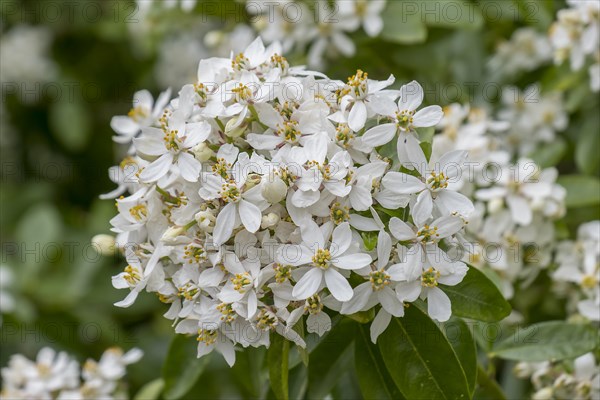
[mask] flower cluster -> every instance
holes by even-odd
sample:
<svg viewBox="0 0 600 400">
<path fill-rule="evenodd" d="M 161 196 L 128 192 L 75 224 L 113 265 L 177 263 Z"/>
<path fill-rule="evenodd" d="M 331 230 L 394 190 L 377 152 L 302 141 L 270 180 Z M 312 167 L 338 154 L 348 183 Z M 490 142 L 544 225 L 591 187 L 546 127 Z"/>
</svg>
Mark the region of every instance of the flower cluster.
<svg viewBox="0 0 600 400">
<path fill-rule="evenodd" d="M 576 71 L 580 70 L 587 64 L 589 65 L 590 85 L 593 91 L 600 91 L 600 43 L 599 39 L 600 27 L 600 3 L 596 1 L 578 0 L 567 0 L 569 8 L 559 10 L 557 14 L 557 20 L 552 26 L 550 32 L 550 38 L 554 51 L 556 64 L 564 63 L 568 58 L 572 70 Z"/>
<path fill-rule="evenodd" d="M 592 221 L 579 226 L 577 241 L 564 241 L 558 244 L 556 254 L 555 261 L 558 266 L 557 270 L 553 272 L 553 279 L 558 282 L 570 283 L 569 288 L 561 288 L 560 292 L 567 292 L 570 296 L 572 309 L 576 309 L 580 314 L 591 320 L 596 321 L 600 320 L 600 221 Z M 568 290 L 575 286 L 576 290 Z"/>
<path fill-rule="evenodd" d="M 112 399 L 119 394 L 121 381 L 126 373 L 126 366 L 136 362 L 143 356 L 140 349 L 133 349 L 125 353 L 119 348 L 109 348 L 104 352 L 99 361 L 88 359 L 81 370 L 77 361 L 64 352 L 57 353 L 52 349 L 47 347 L 40 350 L 35 361 L 30 360 L 22 355 L 18 354 L 11 356 L 8 366 L 1 370 L 3 384 L 0 399 L 101 399 Z"/>
<path fill-rule="evenodd" d="M 110 221 L 129 266 L 112 280 L 115 287 L 130 289 L 130 293 L 118 306 L 130 306 L 142 290 L 156 293 L 160 300 L 171 305 L 165 317 L 174 320 L 176 332 L 197 335 L 199 357 L 215 349 L 232 365 L 235 359 L 234 345 L 251 346 L 269 345 L 269 332 L 275 332 L 304 347 L 304 341 L 293 327 L 306 323 L 307 331 L 321 335 L 331 327 L 330 313 L 351 314 L 376 308 L 377 314 L 371 326 L 372 341 L 386 328 L 392 316 L 403 317 L 405 305 L 420 298 L 427 301 L 429 316 L 443 322 L 451 316 L 450 300 L 443 287 L 460 283 L 468 269 L 465 263 L 448 255 L 445 250 L 463 228 L 474 207 L 469 199 L 455 190 L 468 152 L 460 149 L 429 157 L 428 145 L 420 143 L 418 129 L 435 126 L 444 114 L 439 106 L 422 107 L 423 89 L 414 81 L 394 91 L 392 75 L 385 81 L 372 80 L 360 69 L 345 82 L 331 80 L 320 73 L 289 65 L 277 43 L 266 48 L 259 37 L 243 53 L 200 61 L 197 81 L 183 86 L 178 97 L 169 101 L 169 92 L 162 94 L 155 104 L 148 92 L 139 92 L 130 114 L 113 119 L 118 143 L 131 143 L 127 157 L 111 170 L 112 179 L 120 186 L 108 197 L 131 193 L 115 200 L 119 214 Z"/>
<path fill-rule="evenodd" d="M 306 3 L 290 0 L 270 2 L 247 0 L 247 12 L 251 14 L 254 26 L 263 40 L 268 43 L 281 42 L 285 54 L 294 48 L 301 49 L 308 48 L 308 65 L 315 67 L 322 67 L 324 54 L 328 53 L 340 54 L 347 57 L 353 56 L 356 52 L 356 46 L 348 34 L 356 31 L 362 26 L 366 34 L 371 37 L 377 36 L 383 28 L 383 20 L 380 16 L 386 5 L 386 0 L 337 0 L 331 3 L 322 1 L 313 2 L 310 10 Z"/>
<path fill-rule="evenodd" d="M 592 353 L 588 353 L 577 358 L 572 362 L 552 362 L 548 361 L 537 363 L 532 363 L 520 362 L 515 368 L 515 373 L 518 377 L 525 378 L 530 378 L 536 392 L 531 396 L 535 400 L 568 399 L 573 399 L 592 400 L 600 398 L 600 370 Z"/>
<path fill-rule="evenodd" d="M 456 104 L 446 107 L 444 119 L 438 126 L 440 133 L 433 138 L 433 156 L 457 149 L 466 149 L 470 156 L 462 175 L 465 179 L 459 183 L 458 190 L 467 197 L 475 199 L 475 211 L 471 216 L 465 235 L 459 235 L 464 249 L 464 260 L 478 267 L 489 266 L 499 275 L 505 297 L 512 298 L 514 281 L 520 280 L 522 284 L 534 280 L 540 269 L 550 265 L 554 248 L 555 234 L 553 222 L 564 215 L 566 190 L 556 183 L 557 171 L 553 168 L 542 169 L 530 159 L 519 157 L 524 148 L 514 145 L 511 124 L 516 124 L 514 115 L 501 110 L 500 115 L 511 121 L 493 121 L 484 110 Z M 539 126 L 530 128 L 532 137 L 542 130 Z"/>
</svg>

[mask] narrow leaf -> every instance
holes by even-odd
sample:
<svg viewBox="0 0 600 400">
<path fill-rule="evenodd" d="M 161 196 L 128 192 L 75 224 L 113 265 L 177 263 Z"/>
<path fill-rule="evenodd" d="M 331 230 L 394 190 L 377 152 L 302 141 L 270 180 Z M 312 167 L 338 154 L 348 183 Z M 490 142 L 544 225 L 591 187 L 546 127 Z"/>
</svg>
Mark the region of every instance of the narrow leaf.
<svg viewBox="0 0 600 400">
<path fill-rule="evenodd" d="M 165 399 L 169 400 L 182 398 L 194 386 L 195 382 L 199 379 L 207 364 L 209 356 L 205 356 L 201 358 L 197 358 L 197 342 L 192 338 L 182 335 L 175 335 L 170 345 L 166 360 L 165 361 L 162 372 L 164 383 L 164 391 L 163 395 Z"/>
<path fill-rule="evenodd" d="M 490 355 L 506 359 L 532 362 L 573 358 L 594 350 L 598 345 L 598 332 L 590 325 L 568 323 L 563 321 L 550 321 L 535 324 L 525 328 L 518 327 L 512 336 L 498 343 Z"/>
<path fill-rule="evenodd" d="M 288 400 L 289 396 L 288 378 L 289 374 L 289 341 L 276 333 L 271 334 L 271 341 L 270 346 L 267 352 L 267 358 L 271 388 L 277 400 Z"/>
</svg>

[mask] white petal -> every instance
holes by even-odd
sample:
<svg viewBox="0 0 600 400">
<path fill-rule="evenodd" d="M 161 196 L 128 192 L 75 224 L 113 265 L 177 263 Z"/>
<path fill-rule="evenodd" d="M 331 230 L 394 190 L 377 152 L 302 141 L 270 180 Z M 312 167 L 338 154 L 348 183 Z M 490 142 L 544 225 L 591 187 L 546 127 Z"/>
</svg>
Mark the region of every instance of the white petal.
<svg viewBox="0 0 600 400">
<path fill-rule="evenodd" d="M 389 234 L 383 230 L 381 230 L 378 235 L 377 248 L 377 264 L 378 268 L 382 268 L 386 266 L 389 260 L 391 252 L 392 246 L 392 242 L 391 238 Z"/>
<path fill-rule="evenodd" d="M 383 309 L 381 309 L 374 319 L 370 327 L 370 336 L 373 343 L 376 343 L 378 337 L 388 326 L 391 320 L 391 316 L 388 312 Z"/>
<path fill-rule="evenodd" d="M 139 132 L 140 128 L 138 124 L 130 118 L 126 116 L 114 116 L 111 120 L 110 125 L 113 130 L 118 133 L 124 135 L 131 136 Z"/>
<path fill-rule="evenodd" d="M 169 170 L 172 165 L 173 159 L 173 155 L 170 153 L 165 153 L 160 157 L 144 168 L 140 175 L 140 179 L 144 182 L 153 182 L 158 180 L 166 174 Z"/>
<path fill-rule="evenodd" d="M 392 289 L 388 287 L 384 287 L 381 291 L 377 292 L 379 300 L 382 306 L 387 312 L 396 317 L 400 317 L 404 315 L 404 306 L 402 302 L 398 299 L 395 293 Z"/>
<path fill-rule="evenodd" d="M 348 301 L 343 303 L 340 313 L 348 315 L 361 311 L 368 301 L 370 297 L 373 292 L 370 282 L 366 282 L 359 285 L 354 289 L 354 293 L 352 298 Z"/>
<path fill-rule="evenodd" d="M 349 300 L 353 297 L 353 292 L 352 288 L 346 279 L 335 269 L 330 268 L 326 270 L 324 274 L 327 287 L 330 291 L 334 298 L 339 301 L 344 302 Z"/>
<path fill-rule="evenodd" d="M 374 147 L 383 145 L 391 141 L 394 137 L 396 133 L 397 129 L 396 125 L 392 123 L 387 124 L 379 125 L 370 129 L 362 136 L 362 140 L 364 144 Z"/>
<path fill-rule="evenodd" d="M 311 296 L 317 292 L 321 284 L 323 277 L 323 270 L 314 267 L 304 274 L 304 275 L 296 284 L 293 289 L 292 294 L 294 297 L 300 300 L 303 300 Z"/>
<path fill-rule="evenodd" d="M 414 176 L 399 172 L 390 172 L 386 174 L 382 180 L 383 185 L 392 192 L 400 194 L 409 194 L 418 193 L 426 188 L 426 185 L 418 178 Z"/>
<path fill-rule="evenodd" d="M 437 125 L 443 117 L 443 112 L 440 106 L 435 105 L 426 107 L 420 110 L 414 115 L 413 120 L 413 127 L 429 127 Z"/>
<path fill-rule="evenodd" d="M 197 160 L 191 155 L 187 153 L 180 153 L 178 157 L 178 165 L 180 169 L 181 175 L 186 181 L 191 182 L 197 182 L 201 168 L 201 163 Z"/>
<path fill-rule="evenodd" d="M 424 93 L 422 87 L 417 81 L 413 81 L 408 84 L 402 86 L 400 90 L 400 98 L 398 102 L 398 106 L 400 110 L 407 110 L 412 111 L 419 107 L 423 100 Z"/>
<path fill-rule="evenodd" d="M 347 270 L 354 270 L 362 268 L 368 265 L 372 262 L 372 257 L 365 253 L 356 253 L 354 254 L 350 254 L 333 259 L 333 263 L 336 267 Z"/>
<path fill-rule="evenodd" d="M 449 190 L 442 190 L 437 193 L 436 199 L 433 201 L 439 209 L 445 214 L 451 214 L 456 212 L 466 217 L 470 215 L 474 210 L 474 206 L 470 199 L 460 193 Z"/>
<path fill-rule="evenodd" d="M 451 304 L 450 300 L 446 294 L 440 289 L 435 287 L 429 289 L 427 293 L 428 313 L 430 317 L 440 322 L 446 321 L 450 318 L 451 314 Z"/>
<path fill-rule="evenodd" d="M 239 212 L 242 223 L 247 230 L 252 233 L 256 232 L 260 227 L 261 222 L 262 214 L 260 210 L 257 206 L 252 203 L 242 199 L 239 203 Z"/>
<path fill-rule="evenodd" d="M 367 119 L 367 109 L 363 101 L 358 101 L 353 104 L 348 117 L 348 126 L 355 132 L 360 131 L 364 126 Z"/>
<path fill-rule="evenodd" d="M 352 234 L 350 226 L 346 221 L 335 228 L 333 232 L 330 248 L 331 254 L 333 258 L 347 251 L 350 246 L 352 239 Z"/>
<path fill-rule="evenodd" d="M 515 195 L 509 195 L 506 199 L 509 208 L 511 212 L 512 217 L 515 222 L 524 225 L 529 225 L 532 220 L 532 211 L 528 202 L 525 198 Z"/>
<path fill-rule="evenodd" d="M 233 231 L 235 223 L 236 218 L 237 208 L 234 203 L 229 203 L 221 210 L 217 216 L 214 229 L 213 236 L 213 240 L 215 245 L 219 246 L 226 242 L 230 237 Z"/>
<path fill-rule="evenodd" d="M 416 225 L 420 227 L 424 225 L 429 218 L 431 218 L 433 209 L 433 203 L 430 191 L 422 191 L 419 195 L 416 202 L 411 211 L 412 216 L 414 221 Z"/>
<path fill-rule="evenodd" d="M 392 217 L 389 223 L 389 227 L 390 231 L 395 238 L 401 241 L 412 240 L 416 239 L 416 234 L 410 226 L 400 219 L 396 217 Z"/>
</svg>

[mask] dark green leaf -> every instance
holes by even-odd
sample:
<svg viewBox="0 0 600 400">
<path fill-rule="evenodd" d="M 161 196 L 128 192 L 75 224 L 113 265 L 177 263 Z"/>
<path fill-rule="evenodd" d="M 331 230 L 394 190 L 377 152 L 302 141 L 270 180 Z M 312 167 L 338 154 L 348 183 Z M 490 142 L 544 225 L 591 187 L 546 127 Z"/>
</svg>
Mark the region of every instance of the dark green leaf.
<svg viewBox="0 0 600 400">
<path fill-rule="evenodd" d="M 558 360 L 576 357 L 593 350 L 598 346 L 598 331 L 589 325 L 579 324 L 572 324 L 562 321 L 550 321 L 532 325 L 526 328 L 518 327 L 513 335 L 497 344 L 490 355 L 506 359 L 534 362 L 548 360 Z"/>
<path fill-rule="evenodd" d="M 442 328 L 449 342 L 453 348 L 465 374 L 471 395 L 474 392 L 477 373 L 477 354 L 475 342 L 468 325 L 461 319 L 453 316 L 449 321 L 443 324 Z"/>
<path fill-rule="evenodd" d="M 331 331 L 326 335 L 322 339 L 315 349 L 310 352 L 309 370 L 308 377 L 309 384 L 308 393 L 308 398 L 323 398 L 330 392 L 344 371 L 351 367 L 351 362 L 353 350 L 352 344 L 354 337 L 356 323 L 349 319 L 345 318 L 333 326 Z"/>
<path fill-rule="evenodd" d="M 389 373 L 401 392 L 409 399 L 470 399 L 470 392 L 466 377 L 458 359 L 452 347 L 440 329 L 425 313 L 413 305 L 406 309 L 405 316 L 401 318 L 393 318 L 387 330 L 379 337 L 378 344 L 384 361 Z"/>
<path fill-rule="evenodd" d="M 600 148 L 600 135 L 598 132 L 600 128 L 599 118 L 597 114 L 595 115 L 590 115 L 588 119 L 583 124 L 576 143 L 575 154 L 575 161 L 580 171 L 587 174 L 593 174 L 597 172 L 599 167 L 600 159 L 598 155 Z"/>
<path fill-rule="evenodd" d="M 596 177 L 580 175 L 564 175 L 558 177 L 557 182 L 565 188 L 567 193 L 565 202 L 567 207 L 572 208 L 587 206 L 592 205 L 596 205 L 600 203 L 600 180 Z"/>
<path fill-rule="evenodd" d="M 550 167 L 556 165 L 562 158 L 567 150 L 567 146 L 564 140 L 560 138 L 558 138 L 552 142 L 543 145 L 536 149 L 530 156 L 533 161 L 542 168 Z"/>
<path fill-rule="evenodd" d="M 267 352 L 267 358 L 271 388 L 277 400 L 287 400 L 289 397 L 288 378 L 289 370 L 289 341 L 276 333 L 271 333 L 271 339 L 270 346 Z"/>
<path fill-rule="evenodd" d="M 417 9 L 416 11 L 411 9 L 411 5 L 400 1 L 389 1 L 383 16 L 384 22 L 384 27 L 381 33 L 383 39 L 402 44 L 421 43 L 425 41 L 427 37 L 427 29 L 418 10 L 418 5 L 412 4 L 413 8 Z"/>
<path fill-rule="evenodd" d="M 496 322 L 508 316 L 511 310 L 510 304 L 506 301 L 498 289 L 482 272 L 475 268 L 470 266 L 466 276 L 463 281 L 454 286 L 448 286 L 440 285 L 443 291 L 447 294 L 451 301 L 453 315 L 466 318 L 489 322 Z"/>
<path fill-rule="evenodd" d="M 496 381 L 490 377 L 486 373 L 481 366 L 477 366 L 477 388 L 473 397 L 478 400 L 506 400 L 506 397 L 502 390 Z"/>
<path fill-rule="evenodd" d="M 164 383 L 164 398 L 168 400 L 182 398 L 192 388 L 203 372 L 210 356 L 205 356 L 201 358 L 197 358 L 197 341 L 190 337 L 183 335 L 175 335 L 171 343 L 166 359 L 164 363 L 162 372 Z"/>
<path fill-rule="evenodd" d="M 388 399 L 392 400 L 399 399 L 403 399 L 404 397 L 392 380 L 383 361 L 378 347 L 371 342 L 368 327 L 363 325 L 358 328 L 358 332 L 355 344 L 355 367 L 361 392 L 365 399 Z"/>
</svg>

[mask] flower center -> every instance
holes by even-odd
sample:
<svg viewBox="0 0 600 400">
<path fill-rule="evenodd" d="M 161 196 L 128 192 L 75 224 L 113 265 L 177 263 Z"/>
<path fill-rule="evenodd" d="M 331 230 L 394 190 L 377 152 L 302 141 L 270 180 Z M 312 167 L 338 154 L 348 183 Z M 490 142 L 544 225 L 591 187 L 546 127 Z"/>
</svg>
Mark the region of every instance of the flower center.
<svg viewBox="0 0 600 400">
<path fill-rule="evenodd" d="M 199 328 L 198 333 L 197 341 L 203 343 L 207 346 L 211 345 L 215 343 L 217 339 L 217 332 L 216 330 L 204 329 L 200 329 Z"/>
<path fill-rule="evenodd" d="M 330 212 L 330 216 L 333 222 L 337 225 L 339 225 L 344 222 L 349 220 L 349 208 L 347 207 L 343 207 L 339 202 L 335 202 L 331 207 Z"/>
<path fill-rule="evenodd" d="M 217 310 L 221 311 L 222 317 L 221 315 L 220 320 L 224 322 L 229 323 L 233 322 L 237 316 L 232 307 L 232 304 L 222 303 L 218 305 L 217 306 Z"/>
<path fill-rule="evenodd" d="M 232 67 L 234 70 L 238 70 L 238 71 L 246 69 L 249 64 L 249 60 L 243 53 L 239 53 L 232 61 Z"/>
<path fill-rule="evenodd" d="M 233 88 L 232 91 L 236 96 L 236 100 L 239 102 L 246 103 L 252 99 L 253 94 L 251 89 L 247 86 L 241 83 L 239 83 L 237 87 Z"/>
<path fill-rule="evenodd" d="M 283 121 L 283 126 L 280 126 L 276 133 L 279 136 L 284 138 L 287 142 L 292 144 L 297 143 L 301 136 L 301 132 L 298 128 L 298 122 L 294 120 Z"/>
<path fill-rule="evenodd" d="M 184 246 L 184 258 L 187 259 L 189 264 L 195 263 L 199 263 L 206 259 L 206 253 L 203 247 L 199 245 L 193 244 Z"/>
<path fill-rule="evenodd" d="M 240 200 L 241 196 L 240 190 L 237 186 L 234 181 L 229 181 L 231 182 L 224 183 L 220 192 L 221 199 L 226 203 L 234 202 L 234 203 Z"/>
<path fill-rule="evenodd" d="M 443 172 L 440 172 L 439 174 L 434 171 L 432 171 L 426 182 L 428 186 L 429 186 L 433 189 L 443 189 L 447 188 L 448 185 L 447 178 Z"/>
<path fill-rule="evenodd" d="M 438 280 L 440 276 L 440 275 L 439 271 L 435 270 L 432 266 L 430 268 L 422 273 L 421 281 L 421 285 L 424 287 L 434 287 L 438 285 L 437 279 Z"/>
<path fill-rule="evenodd" d="M 186 284 L 179 288 L 178 290 L 179 296 L 184 298 L 187 300 L 194 300 L 194 299 L 199 292 L 199 289 L 195 286 L 189 283 L 186 283 Z"/>
<path fill-rule="evenodd" d="M 398 128 L 404 131 L 410 130 L 411 126 L 412 127 L 414 111 L 404 110 L 403 110 L 399 112 L 396 112 L 396 124 Z"/>
<path fill-rule="evenodd" d="M 135 122 L 139 122 L 147 118 L 149 114 L 147 109 L 141 106 L 137 106 L 133 108 L 128 112 L 128 117 L 135 121 Z"/>
<path fill-rule="evenodd" d="M 583 277 L 580 284 L 582 288 L 587 289 L 593 289 L 598 284 L 598 280 L 595 275 L 589 274 Z"/>
<path fill-rule="evenodd" d="M 140 221 L 146 217 L 147 215 L 147 208 L 145 204 L 138 204 L 138 205 L 131 207 L 129 211 L 131 216 L 138 221 Z"/>
<path fill-rule="evenodd" d="M 322 269 L 328 269 L 329 267 L 329 263 L 331 259 L 331 255 L 329 250 L 327 249 L 318 249 L 312 259 L 314 265 Z"/>
<path fill-rule="evenodd" d="M 256 327 L 262 330 L 269 330 L 275 328 L 278 322 L 276 315 L 270 311 L 265 309 L 262 309 L 259 314 L 257 318 L 257 322 Z"/>
<path fill-rule="evenodd" d="M 125 275 L 124 273 L 124 278 L 130 285 L 135 286 L 141 279 L 141 277 L 137 269 L 129 265 L 124 269 Z"/>
<path fill-rule="evenodd" d="M 178 136 L 178 130 L 169 130 L 165 132 L 165 134 L 163 140 L 165 144 L 166 149 L 170 150 L 175 151 L 179 150 L 180 144 L 181 142 Z"/>
<path fill-rule="evenodd" d="M 275 279 L 277 283 L 282 283 L 291 278 L 291 266 L 287 265 L 282 265 L 278 263 L 277 262 L 274 266 L 275 274 Z"/>
<path fill-rule="evenodd" d="M 351 131 L 349 127 L 346 123 L 340 123 L 336 128 L 336 140 L 342 147 L 347 148 L 349 145 L 350 140 L 354 138 L 354 136 Z"/>
<path fill-rule="evenodd" d="M 433 243 L 437 242 L 440 235 L 436 232 L 438 231 L 438 226 L 430 227 L 429 225 L 425 225 L 417 232 L 417 236 L 418 240 L 427 243 Z"/>
<path fill-rule="evenodd" d="M 348 78 L 348 82 L 347 83 L 351 90 L 355 98 L 360 98 L 364 97 L 367 93 L 367 87 L 368 83 L 367 78 L 368 78 L 368 74 L 359 69 L 356 74 Z"/>
<path fill-rule="evenodd" d="M 381 290 L 390 284 L 390 276 L 382 269 L 378 271 L 374 271 L 369 274 L 370 276 L 369 280 L 371 284 L 373 290 L 377 291 Z"/>
<path fill-rule="evenodd" d="M 252 285 L 252 280 L 249 273 L 245 272 L 240 274 L 235 274 L 235 275 L 232 279 L 231 277 L 231 281 L 235 290 L 242 294 L 245 293 L 248 288 L 248 287 Z"/>
<path fill-rule="evenodd" d="M 307 299 L 306 299 L 305 303 L 304 310 L 309 312 L 311 314 L 316 314 L 322 311 L 323 307 L 323 305 L 318 294 L 315 294 Z"/>
</svg>

